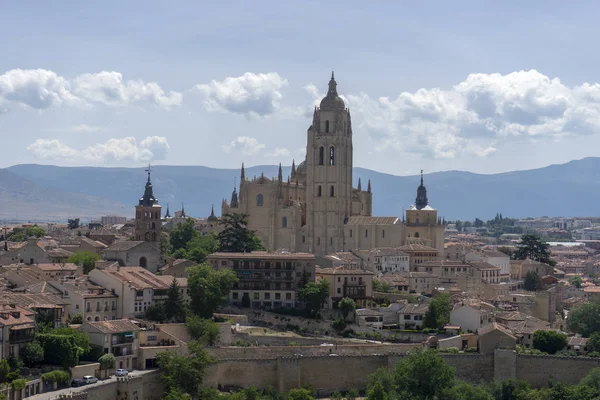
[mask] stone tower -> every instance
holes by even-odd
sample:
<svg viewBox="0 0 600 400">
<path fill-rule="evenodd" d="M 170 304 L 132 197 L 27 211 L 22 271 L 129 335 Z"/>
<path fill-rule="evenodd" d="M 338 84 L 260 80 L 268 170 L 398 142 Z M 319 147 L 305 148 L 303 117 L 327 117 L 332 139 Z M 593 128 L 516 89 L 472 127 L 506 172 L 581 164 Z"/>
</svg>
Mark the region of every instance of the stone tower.
<svg viewBox="0 0 600 400">
<path fill-rule="evenodd" d="M 155 243 L 159 246 L 162 226 L 161 223 L 161 207 L 158 202 L 153 193 L 153 189 L 150 176 L 151 170 L 149 166 L 146 171 L 147 173 L 147 180 L 144 193 L 136 207 L 135 240 Z"/>
<path fill-rule="evenodd" d="M 312 124 L 307 132 L 306 171 L 306 206 L 308 250 L 318 255 L 322 255 L 342 250 L 344 246 L 344 225 L 352 210 L 352 157 L 353 153 L 351 119 L 349 110 L 345 106 L 344 102 L 337 93 L 337 84 L 332 71 L 327 94 L 322 100 L 319 107 L 315 107 Z"/>
</svg>

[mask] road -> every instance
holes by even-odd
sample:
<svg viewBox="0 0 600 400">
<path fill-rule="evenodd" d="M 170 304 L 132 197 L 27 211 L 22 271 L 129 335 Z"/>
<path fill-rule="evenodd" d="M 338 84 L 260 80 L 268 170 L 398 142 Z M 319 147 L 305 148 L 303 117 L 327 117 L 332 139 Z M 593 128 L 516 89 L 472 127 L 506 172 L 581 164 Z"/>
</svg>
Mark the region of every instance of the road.
<svg viewBox="0 0 600 400">
<path fill-rule="evenodd" d="M 116 377 L 112 375 L 109 379 L 101 380 L 94 384 L 85 385 L 80 387 L 72 387 L 60 390 L 49 392 L 44 393 L 33 396 L 26 398 L 29 400 L 56 400 L 59 394 L 65 394 L 81 392 L 91 387 L 95 387 L 104 385 L 116 381 Z M 144 371 L 133 371 L 129 372 L 129 376 L 138 376 L 143 375 L 147 373 L 153 372 L 155 370 L 146 370 Z"/>
</svg>

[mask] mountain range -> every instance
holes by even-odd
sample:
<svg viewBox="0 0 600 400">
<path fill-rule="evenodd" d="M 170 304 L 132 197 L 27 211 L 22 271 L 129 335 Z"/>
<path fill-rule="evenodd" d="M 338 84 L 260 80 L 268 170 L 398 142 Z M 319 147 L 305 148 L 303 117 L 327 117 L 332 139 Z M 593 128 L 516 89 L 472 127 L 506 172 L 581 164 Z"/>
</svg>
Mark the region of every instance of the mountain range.
<svg viewBox="0 0 600 400">
<path fill-rule="evenodd" d="M 600 158 L 593 157 L 538 169 L 492 174 L 479 174 L 457 171 L 440 172 L 424 175 L 430 203 L 445 219 L 490 219 L 498 213 L 512 217 L 561 216 L 587 216 L 600 214 Z M 133 216 L 134 207 L 144 190 L 146 174 L 143 168 L 62 167 L 32 164 L 21 164 L 0 170 L 0 219 L 41 220 L 64 220 L 76 217 L 86 220 L 108 214 Z M 240 169 L 218 169 L 201 166 L 153 166 L 152 178 L 154 192 L 165 209 L 168 202 L 172 214 L 184 204 L 187 215 L 198 217 L 209 216 L 212 204 L 219 215 L 222 198 L 230 198 L 234 185 L 239 182 Z M 363 190 L 371 179 L 373 194 L 373 214 L 381 216 L 401 216 L 404 209 L 414 202 L 419 181 L 419 176 L 396 176 L 362 168 L 354 168 L 354 185 L 361 177 Z M 277 165 L 246 167 L 246 177 L 260 176 L 262 172 L 268 177 L 277 176 Z M 285 177 L 290 173 L 290 166 L 282 169 Z"/>
</svg>

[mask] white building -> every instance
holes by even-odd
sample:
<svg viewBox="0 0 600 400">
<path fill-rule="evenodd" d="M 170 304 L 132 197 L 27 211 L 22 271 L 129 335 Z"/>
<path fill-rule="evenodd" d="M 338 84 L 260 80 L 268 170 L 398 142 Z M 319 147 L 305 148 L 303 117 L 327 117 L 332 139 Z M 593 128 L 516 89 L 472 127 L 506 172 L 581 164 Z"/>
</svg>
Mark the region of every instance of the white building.
<svg viewBox="0 0 600 400">
<path fill-rule="evenodd" d="M 487 251 L 475 252 L 470 252 L 465 255 L 465 262 L 484 262 L 489 264 L 495 267 L 500 268 L 500 275 L 509 276 L 510 274 L 510 257 L 506 254 L 499 251 L 495 251 L 485 250 Z"/>
<path fill-rule="evenodd" d="M 475 332 L 480 328 L 485 326 L 493 322 L 493 315 L 492 313 L 495 307 L 491 304 L 477 300 L 465 300 L 455 304 L 450 315 L 450 325 L 456 326 L 460 326 L 463 331 Z"/>
</svg>

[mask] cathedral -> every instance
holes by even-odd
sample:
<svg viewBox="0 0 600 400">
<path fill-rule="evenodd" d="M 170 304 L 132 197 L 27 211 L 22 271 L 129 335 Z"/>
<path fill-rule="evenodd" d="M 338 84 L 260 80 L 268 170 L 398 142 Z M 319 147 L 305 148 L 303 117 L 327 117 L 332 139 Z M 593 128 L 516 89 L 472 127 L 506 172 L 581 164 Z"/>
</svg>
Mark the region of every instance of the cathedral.
<svg viewBox="0 0 600 400">
<path fill-rule="evenodd" d="M 406 218 L 372 216 L 372 189 L 370 179 L 365 191 L 359 178 L 358 187 L 353 188 L 353 134 L 350 111 L 338 94 L 336 81 L 332 72 L 327 94 L 314 110 L 312 124 L 307 131 L 306 159 L 297 166 L 292 164 L 291 175 L 284 180 L 280 164 L 277 179 L 270 179 L 264 176 L 247 179 L 242 163 L 239 191 L 234 187 L 230 202 L 223 200 L 222 213 L 244 213 L 249 215 L 249 229 L 254 230 L 268 250 L 284 249 L 294 252 L 309 252 L 320 256 L 335 252 L 382 247 L 397 247 L 409 243 L 417 243 L 436 248 L 442 256 L 444 249 L 444 226 L 438 217 L 437 211 L 428 204 L 427 193 L 422 174 L 415 203 L 406 212 Z"/>
</svg>

